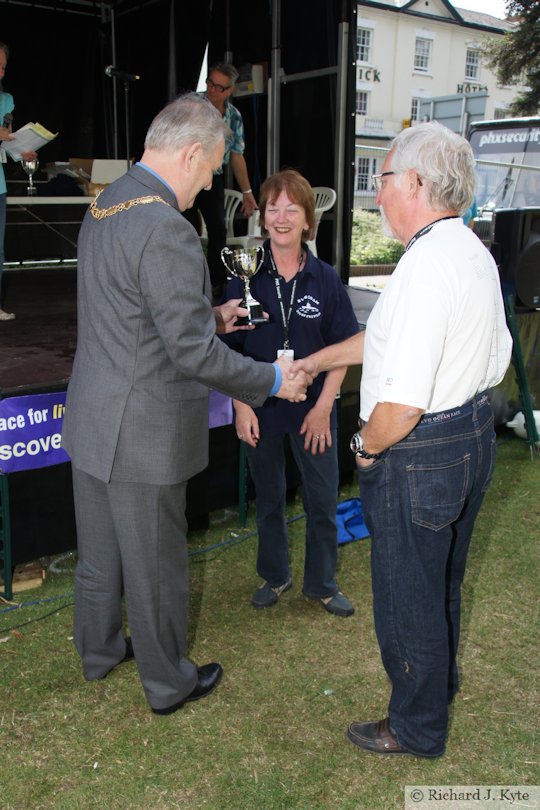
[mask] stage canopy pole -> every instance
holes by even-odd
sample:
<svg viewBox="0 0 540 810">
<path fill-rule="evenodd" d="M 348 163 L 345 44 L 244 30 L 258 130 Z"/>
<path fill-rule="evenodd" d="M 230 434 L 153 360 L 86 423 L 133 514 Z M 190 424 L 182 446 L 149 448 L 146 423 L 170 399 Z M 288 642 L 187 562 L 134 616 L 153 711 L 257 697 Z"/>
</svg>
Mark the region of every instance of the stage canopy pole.
<svg viewBox="0 0 540 810">
<path fill-rule="evenodd" d="M 269 81 L 268 100 L 268 130 L 267 153 L 267 174 L 272 175 L 280 169 L 280 99 L 281 77 L 281 0 L 273 0 L 272 7 L 272 41 L 271 64 L 271 77 Z"/>
<path fill-rule="evenodd" d="M 101 9 L 102 23 L 110 22 L 111 54 L 111 64 L 116 67 L 116 38 L 115 15 L 113 7 L 106 3 L 101 3 Z M 119 138 L 118 121 L 118 102 L 116 81 L 113 81 L 112 93 L 113 105 L 113 153 L 114 159 L 118 159 L 119 148 L 118 143 Z"/>
<path fill-rule="evenodd" d="M 339 26 L 337 92 L 337 131 L 335 141 L 334 180 L 334 187 L 337 194 L 333 235 L 333 263 L 339 274 L 343 258 L 343 225 L 345 190 L 346 127 L 347 123 L 347 93 L 348 73 L 347 68 L 348 60 L 349 22 L 341 22 Z"/>
</svg>

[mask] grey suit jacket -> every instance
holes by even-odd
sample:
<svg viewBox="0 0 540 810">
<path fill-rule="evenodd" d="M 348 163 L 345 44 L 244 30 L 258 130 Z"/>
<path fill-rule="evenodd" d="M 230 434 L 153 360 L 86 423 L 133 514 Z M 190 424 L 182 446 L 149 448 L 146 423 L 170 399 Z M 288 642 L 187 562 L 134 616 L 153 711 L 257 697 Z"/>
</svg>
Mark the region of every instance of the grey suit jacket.
<svg viewBox="0 0 540 810">
<path fill-rule="evenodd" d="M 142 196 L 159 195 L 168 205 L 158 202 L 135 206 L 97 221 L 87 212 L 80 233 L 78 251 L 78 341 L 72 377 L 69 385 L 62 443 L 76 467 L 100 479 L 166 484 L 185 481 L 208 464 L 208 386 L 255 406 L 262 404 L 275 381 L 273 365 L 254 361 L 228 349 L 215 334 L 215 322 L 210 301 L 210 279 L 198 235 L 179 211 L 174 195 L 158 178 L 137 165 L 100 195 L 98 208 L 109 208 L 117 203 Z"/>
</svg>

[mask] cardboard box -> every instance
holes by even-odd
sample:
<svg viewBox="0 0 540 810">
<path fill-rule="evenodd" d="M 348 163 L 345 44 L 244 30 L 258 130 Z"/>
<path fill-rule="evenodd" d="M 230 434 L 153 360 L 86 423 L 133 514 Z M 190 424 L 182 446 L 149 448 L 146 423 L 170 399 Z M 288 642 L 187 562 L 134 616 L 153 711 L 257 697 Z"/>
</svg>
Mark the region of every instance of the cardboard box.
<svg viewBox="0 0 540 810">
<path fill-rule="evenodd" d="M 78 181 L 84 191 L 86 196 L 94 196 L 107 185 L 126 173 L 127 169 L 127 160 L 92 159 L 70 158 L 69 161 L 71 172 L 75 173 Z"/>
<path fill-rule="evenodd" d="M 17 593 L 36 588 L 42 585 L 45 578 L 46 572 L 44 568 L 37 562 L 29 562 L 31 563 L 21 564 L 16 566 L 13 574 L 12 583 L 12 587 L 13 593 Z"/>
</svg>

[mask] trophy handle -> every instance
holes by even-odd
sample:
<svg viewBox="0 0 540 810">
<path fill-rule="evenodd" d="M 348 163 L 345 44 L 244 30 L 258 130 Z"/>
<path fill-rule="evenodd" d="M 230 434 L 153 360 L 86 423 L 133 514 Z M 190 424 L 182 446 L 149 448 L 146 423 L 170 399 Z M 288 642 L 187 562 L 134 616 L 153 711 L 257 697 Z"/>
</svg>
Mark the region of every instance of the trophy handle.
<svg viewBox="0 0 540 810">
<path fill-rule="evenodd" d="M 221 251 L 220 257 L 222 262 L 228 271 L 231 272 L 229 265 L 227 261 L 227 257 L 231 256 L 233 252 L 229 247 L 225 246 Z"/>
<path fill-rule="evenodd" d="M 264 248 L 260 245 L 256 245 L 254 249 L 257 256 L 258 255 L 259 256 L 256 273 L 257 272 L 258 272 L 263 262 L 264 258 Z"/>
</svg>

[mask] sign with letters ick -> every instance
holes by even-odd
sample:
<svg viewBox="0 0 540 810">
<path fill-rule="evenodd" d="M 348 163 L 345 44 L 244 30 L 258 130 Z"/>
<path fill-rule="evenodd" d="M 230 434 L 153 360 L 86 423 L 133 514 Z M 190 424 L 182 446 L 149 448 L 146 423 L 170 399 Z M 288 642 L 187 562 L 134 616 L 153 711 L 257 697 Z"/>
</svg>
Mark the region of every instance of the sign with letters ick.
<svg viewBox="0 0 540 810">
<path fill-rule="evenodd" d="M 64 392 L 31 395 L 0 400 L 0 473 L 4 474 L 54 465 L 70 461 L 69 456 L 61 447 L 61 432 L 66 396 Z"/>
</svg>

